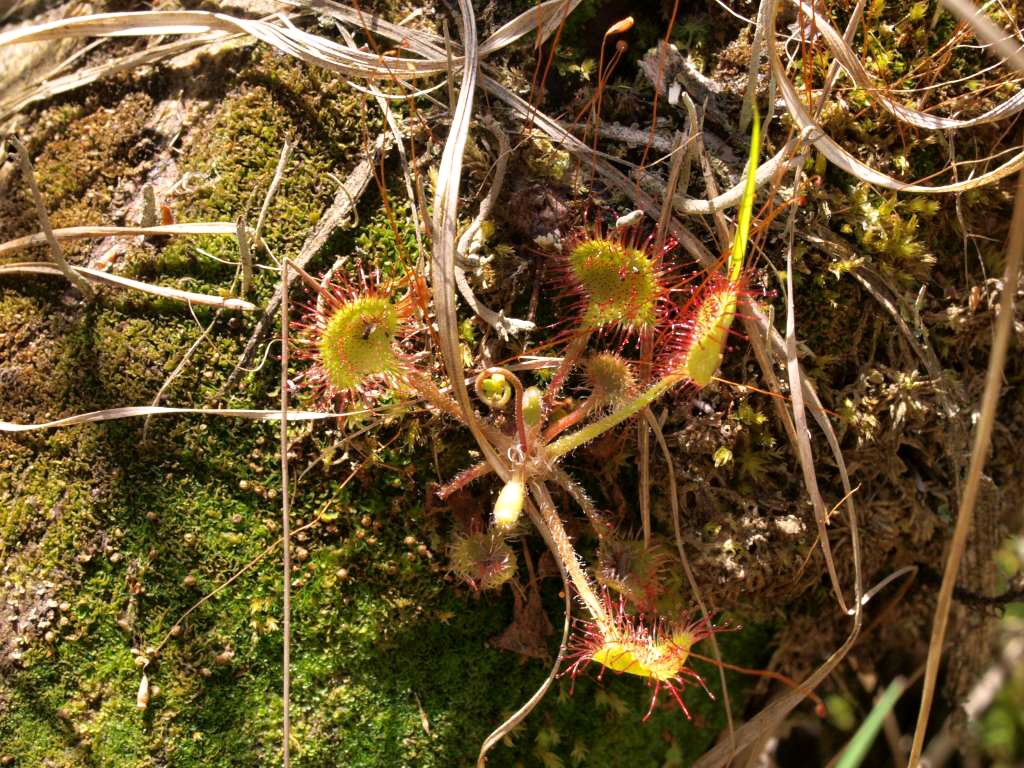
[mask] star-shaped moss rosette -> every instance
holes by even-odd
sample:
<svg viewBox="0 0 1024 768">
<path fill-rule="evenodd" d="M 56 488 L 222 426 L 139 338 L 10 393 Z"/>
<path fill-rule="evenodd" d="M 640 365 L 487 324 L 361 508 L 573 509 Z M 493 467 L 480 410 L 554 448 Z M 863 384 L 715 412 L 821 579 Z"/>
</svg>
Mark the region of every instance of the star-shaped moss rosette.
<svg viewBox="0 0 1024 768">
<path fill-rule="evenodd" d="M 714 698 L 699 674 L 687 665 L 693 646 L 720 630 L 707 620 L 670 622 L 657 618 L 651 620 L 627 612 L 624 599 L 614 605 L 606 591 L 604 597 L 606 612 L 613 622 L 605 626 L 589 621 L 577 622 L 577 631 L 570 643 L 568 658 L 571 662 L 564 672 L 574 678 L 595 662 L 602 667 L 598 679 L 609 669 L 617 673 L 635 675 L 646 679 L 653 692 L 649 707 L 643 719 L 650 719 L 663 687 L 689 719 L 690 713 L 682 697 L 687 685 L 699 685 L 710 697 Z"/>
<path fill-rule="evenodd" d="M 336 273 L 320 290 L 316 304 L 307 308 L 305 315 L 292 326 L 298 331 L 296 356 L 312 363 L 302 374 L 302 383 L 319 399 L 332 404 L 343 404 L 364 395 L 373 383 L 393 387 L 411 367 L 411 360 L 401 349 L 400 344 L 413 333 L 413 305 L 408 296 L 397 297 L 394 285 L 382 283 L 378 272 L 366 273 L 360 266 L 358 283 Z"/>
</svg>

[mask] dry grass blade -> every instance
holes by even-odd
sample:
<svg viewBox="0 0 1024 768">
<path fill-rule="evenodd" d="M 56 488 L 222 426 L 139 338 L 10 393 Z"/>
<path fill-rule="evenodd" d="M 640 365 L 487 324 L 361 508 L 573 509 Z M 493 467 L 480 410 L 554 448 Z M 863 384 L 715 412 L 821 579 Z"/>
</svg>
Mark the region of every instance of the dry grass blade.
<svg viewBox="0 0 1024 768">
<path fill-rule="evenodd" d="M 285 53 L 317 66 L 321 66 L 350 76 L 384 78 L 413 78 L 439 74 L 447 70 L 447 62 L 443 60 L 420 60 L 376 55 L 370 52 L 351 49 L 328 39 L 301 31 L 294 27 L 235 17 L 226 14 L 201 11 L 150 11 L 152 12 L 110 13 L 68 18 L 30 27 L 16 29 L 0 35 L 0 46 L 19 43 L 40 42 L 68 37 L 102 37 L 183 35 L 203 35 L 215 32 L 245 33 Z"/>
<path fill-rule="evenodd" d="M 993 52 L 1004 59 L 1011 65 L 1019 71 L 1024 72 L 1024 55 L 1019 39 L 1001 29 L 985 16 L 982 9 L 978 8 L 969 0 L 940 0 L 943 5 L 963 21 L 970 25 L 979 39 L 991 47 Z"/>
<path fill-rule="evenodd" d="M 406 195 L 410 208 L 417 248 L 417 266 L 421 267 L 425 252 L 423 226 L 417 203 L 418 199 L 408 157 L 405 146 L 405 138 L 400 124 L 391 108 L 386 94 L 371 83 L 366 90 L 373 95 L 389 127 L 401 164 Z M 355 47 L 355 40 L 347 30 L 339 25 L 343 38 L 350 46 Z M 406 94 L 403 98 L 417 98 L 414 94 Z M 355 84 L 350 82 L 352 86 L 358 88 Z"/>
<path fill-rule="evenodd" d="M 539 41 L 546 40 L 580 4 L 583 0 L 546 0 L 516 17 L 502 26 L 480 44 L 480 55 L 485 56 L 515 42 L 526 35 L 536 34 Z"/>
<path fill-rule="evenodd" d="M 937 601 L 924 678 L 921 704 L 908 764 L 912 768 L 916 768 L 922 750 L 941 660 L 954 588 L 970 530 L 980 485 L 981 475 L 989 450 L 1002 384 L 1002 379 L 1014 318 L 1014 300 L 1017 289 L 1024 245 L 1024 172 L 1018 180 L 1003 280 L 1003 288 L 981 404 L 980 414 L 962 499 Z"/>
<path fill-rule="evenodd" d="M 807 678 L 798 683 L 800 690 L 787 690 L 755 716 L 736 730 L 734 744 L 720 743 L 707 752 L 693 764 L 693 768 L 717 768 L 729 764 L 738 753 L 751 744 L 763 734 L 774 730 L 792 710 L 806 698 L 802 690 L 813 690 L 823 681 L 849 652 L 859 636 L 862 620 L 862 610 L 859 600 L 855 608 L 855 622 L 850 634 L 842 646 L 838 649 Z"/>
<path fill-rule="evenodd" d="M 30 156 L 22 143 L 17 137 L 12 135 L 3 142 L 4 155 L 6 155 L 6 144 L 13 146 L 19 159 L 23 176 L 30 189 L 31 195 L 34 202 L 45 242 L 49 245 L 52 260 L 56 268 L 76 287 L 86 300 L 92 300 L 95 294 L 89 282 L 70 267 L 65 259 L 51 224 L 46 205 L 35 177 L 35 173 Z"/>
<path fill-rule="evenodd" d="M 787 370 L 790 382 L 792 413 L 796 436 L 796 447 L 805 485 L 813 505 L 819 538 L 833 590 L 843 611 L 848 611 L 836 570 L 827 531 L 828 514 L 817 483 L 804 406 L 802 383 L 803 379 L 798 357 L 795 327 L 795 284 L 793 276 L 793 244 L 796 208 L 792 207 L 788 223 L 788 240 L 786 254 L 786 332 L 785 341 Z M 794 181 L 794 188 L 798 188 L 803 163 L 799 162 Z"/>
<path fill-rule="evenodd" d="M 421 31 L 398 26 L 372 15 L 326 0 L 296 0 L 297 4 L 316 8 L 344 21 L 370 25 L 375 32 L 392 40 L 405 42 L 409 49 L 422 55 L 440 58 L 444 56 L 443 39 Z M 534 119 L 549 138 L 580 157 L 591 158 L 593 150 L 573 135 L 569 130 L 487 76 L 480 78 L 482 87 L 509 105 L 522 119 Z M 673 207 L 678 214 L 706 215 L 738 206 L 743 194 L 744 184 L 742 178 L 737 184 L 711 200 L 700 200 L 677 195 L 673 199 Z M 761 188 L 774 178 L 789 161 L 796 143 L 793 139 L 771 158 L 759 166 L 755 176 L 757 188 Z M 549 1 L 523 15 L 531 18 L 536 25 L 536 13 L 542 9 L 549 9 L 565 4 L 568 0 Z M 568 12 L 575 8 L 578 3 L 572 0 Z M 556 21 L 561 17 L 552 15 L 552 21 Z M 657 217 L 657 213 L 648 212 L 651 216 Z"/>
<path fill-rule="evenodd" d="M 347 46 L 291 26 L 202 11 L 152 11 L 111 13 L 74 17 L 14 30 L 0 35 L 0 46 L 22 43 L 39 42 L 69 37 L 101 37 L 232 34 L 247 34 L 283 52 L 316 66 L 320 66 L 349 76 L 394 80 L 411 79 L 449 72 L 449 60 L 444 55 L 422 60 L 377 54 Z M 473 40 L 474 58 L 494 52 L 536 29 L 539 23 L 544 31 L 554 28 L 580 0 L 549 0 L 536 9 L 528 11 L 502 27 L 480 49 Z M 309 2 L 308 6 L 331 10 L 333 14 L 350 22 L 362 24 L 373 21 L 371 15 L 333 3 Z M 456 57 L 452 62 L 455 67 L 463 66 L 463 57 Z M 411 30 L 392 25 L 407 37 Z"/>
<path fill-rule="evenodd" d="M 508 479 L 507 464 L 497 453 L 484 433 L 472 407 L 465 381 L 463 364 L 460 350 L 456 306 L 455 260 L 457 247 L 458 199 L 464 152 L 469 130 L 476 83 L 478 58 L 475 21 L 472 8 L 467 0 L 460 0 L 459 5 L 463 18 L 463 36 L 467 65 L 464 69 L 455 112 L 438 169 L 434 200 L 431 287 L 437 321 L 440 348 L 455 399 L 469 428 L 488 462 L 504 481 Z"/>
<path fill-rule="evenodd" d="M 94 238 L 126 236 L 200 235 L 226 235 L 237 236 L 236 224 L 232 222 L 204 222 L 200 223 L 186 223 L 148 227 L 122 226 L 82 226 L 52 229 L 53 234 L 58 241 L 70 241 Z M 0 244 L 0 257 L 25 249 L 45 244 L 47 236 L 44 231 L 34 234 L 21 237 Z"/>
<path fill-rule="evenodd" d="M 219 416 L 261 421 L 278 421 L 283 414 L 278 410 L 237 409 L 141 406 L 127 406 L 84 413 L 46 422 L 23 424 L 0 420 L 0 432 L 18 433 L 74 426 L 82 424 L 157 415 L 190 415 Z M 293 421 L 303 421 L 333 419 L 349 414 L 342 413 L 299 411 L 290 411 L 287 417 Z"/>
<path fill-rule="evenodd" d="M 860 57 L 838 31 L 830 25 L 822 13 L 816 12 L 806 0 L 790 0 L 807 21 L 817 29 L 840 65 L 858 87 L 870 93 L 874 101 L 899 119 L 911 125 L 930 130 L 946 130 L 967 128 L 1007 118 L 1024 109 L 1024 89 L 1018 92 L 995 107 L 974 118 L 963 120 L 932 115 L 900 104 L 887 96 L 885 85 L 871 76 L 860 62 Z"/>
<path fill-rule="evenodd" d="M 183 302 L 229 309 L 251 311 L 257 309 L 256 305 L 240 298 L 215 296 L 154 285 L 89 268 L 74 266 L 70 268 L 77 274 L 96 282 L 103 282 L 116 287 L 135 290 L 145 293 Z M 47 262 L 17 262 L 0 265 L 0 275 L 21 273 L 34 274 L 47 274 L 63 276 L 63 272 L 54 265 Z"/>
<path fill-rule="evenodd" d="M 488 736 L 481 745 L 476 765 L 481 768 L 486 765 L 486 755 L 498 742 L 523 721 L 543 698 L 556 677 L 565 655 L 571 625 L 572 593 L 564 567 L 560 567 L 560 574 L 562 578 L 565 597 L 565 614 L 562 637 L 557 656 L 548 675 L 531 697 L 514 713 Z M 536 512 L 532 511 L 531 517 L 535 518 L 535 522 L 543 524 Z"/>
<path fill-rule="evenodd" d="M 278 161 L 272 179 L 265 196 L 258 216 L 255 231 L 255 241 L 261 242 L 262 233 L 269 213 L 270 206 L 284 177 L 284 172 L 294 146 L 293 142 L 286 139 L 282 146 Z"/>
<path fill-rule="evenodd" d="M 76 89 L 121 72 L 132 71 L 202 47 L 220 43 L 243 35 L 216 34 L 184 39 L 149 47 L 141 51 L 131 53 L 94 66 L 85 67 L 63 76 L 28 86 L 0 102 L 0 121 L 4 121 L 19 113 L 27 106 Z"/>
<path fill-rule="evenodd" d="M 927 194 L 934 194 L 965 191 L 978 188 L 994 182 L 1024 168 L 1024 151 L 1019 152 L 993 170 L 959 182 L 932 186 L 903 182 L 866 165 L 837 144 L 812 117 L 802 102 L 796 87 L 787 75 L 777 47 L 774 42 L 768 46 L 773 76 L 778 85 L 789 112 L 800 131 L 802 140 L 811 143 L 832 163 L 844 171 L 867 183 L 898 191 Z M 775 28 L 775 5 L 773 2 L 771 16 L 771 29 Z"/>
<path fill-rule="evenodd" d="M 404 27 L 362 10 L 329 0 L 286 0 L 295 6 L 312 8 L 344 22 L 368 29 L 393 41 L 407 41 L 410 49 L 423 55 L 447 62 L 443 38 L 424 31 Z M 502 26 L 484 41 L 479 43 L 478 56 L 484 57 L 519 40 L 525 35 L 538 33 L 541 41 L 545 40 L 583 0 L 546 0 L 516 17 Z"/>
</svg>

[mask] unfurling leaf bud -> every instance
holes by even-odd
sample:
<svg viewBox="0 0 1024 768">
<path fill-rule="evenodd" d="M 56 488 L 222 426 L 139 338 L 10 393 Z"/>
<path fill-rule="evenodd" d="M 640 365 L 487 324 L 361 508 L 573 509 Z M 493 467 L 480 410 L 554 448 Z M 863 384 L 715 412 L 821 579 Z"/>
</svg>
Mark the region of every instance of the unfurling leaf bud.
<svg viewBox="0 0 1024 768">
<path fill-rule="evenodd" d="M 493 410 L 501 410 L 508 404 L 511 398 L 512 386 L 507 380 L 505 376 L 499 373 L 495 373 L 482 380 L 479 390 L 479 394 L 484 403 Z"/>
</svg>

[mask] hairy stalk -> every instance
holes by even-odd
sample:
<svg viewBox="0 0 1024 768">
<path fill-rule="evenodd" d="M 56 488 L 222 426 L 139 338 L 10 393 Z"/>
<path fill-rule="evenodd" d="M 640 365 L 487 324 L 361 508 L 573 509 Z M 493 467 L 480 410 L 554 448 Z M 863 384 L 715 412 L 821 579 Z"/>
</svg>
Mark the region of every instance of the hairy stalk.
<svg viewBox="0 0 1024 768">
<path fill-rule="evenodd" d="M 422 374 L 417 371 L 406 371 L 402 374 L 406 382 L 421 398 L 439 411 L 448 415 L 454 419 L 461 422 L 464 418 L 461 408 L 450 396 L 441 391 L 430 377 Z"/>
<path fill-rule="evenodd" d="M 571 543 L 546 486 L 540 481 L 532 480 L 529 485 L 532 494 L 538 505 L 541 517 L 550 537 L 549 544 L 553 549 L 557 559 L 568 575 L 581 599 L 600 631 L 606 634 L 614 631 L 614 622 L 607 612 L 602 602 L 596 594 Z"/>
<path fill-rule="evenodd" d="M 583 351 L 585 350 L 592 334 L 588 331 L 573 338 L 566 348 L 561 361 L 545 392 L 544 401 L 547 406 L 551 404 L 561 389 Z"/>
<path fill-rule="evenodd" d="M 552 471 L 553 480 L 568 493 L 581 508 L 590 521 L 598 539 L 602 540 L 606 538 L 608 530 L 601 517 L 594 503 L 587 495 L 585 490 L 566 473 L 556 466 Z"/>
<path fill-rule="evenodd" d="M 677 374 L 670 374 L 653 385 L 643 393 L 607 416 L 571 434 L 561 438 L 547 447 L 547 455 L 549 459 L 554 460 L 597 437 L 632 417 L 647 407 L 673 386 L 685 379 Z"/>
<path fill-rule="evenodd" d="M 597 405 L 595 398 L 591 394 L 580 406 L 550 425 L 543 435 L 543 439 L 546 443 L 550 441 L 567 429 L 577 424 L 593 412 Z"/>
</svg>

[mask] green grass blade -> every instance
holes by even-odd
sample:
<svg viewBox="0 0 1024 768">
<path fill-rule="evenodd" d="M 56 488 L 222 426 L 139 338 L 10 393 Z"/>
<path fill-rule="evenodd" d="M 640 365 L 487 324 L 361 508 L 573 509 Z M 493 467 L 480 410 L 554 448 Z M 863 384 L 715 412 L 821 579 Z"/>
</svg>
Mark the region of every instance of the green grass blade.
<svg viewBox="0 0 1024 768">
<path fill-rule="evenodd" d="M 888 687 L 856 732 L 836 763 L 835 768 L 858 768 L 868 753 L 883 724 L 885 717 L 891 711 L 906 688 L 906 681 L 902 678 L 897 678 Z"/>
<path fill-rule="evenodd" d="M 753 208 L 756 191 L 755 176 L 759 161 L 760 141 L 760 123 L 758 111 L 754 106 L 753 115 L 750 153 L 748 162 L 746 180 L 743 197 L 739 208 L 738 221 L 729 261 L 729 277 L 732 282 L 738 280 L 743 266 L 748 241 Z"/>
</svg>

